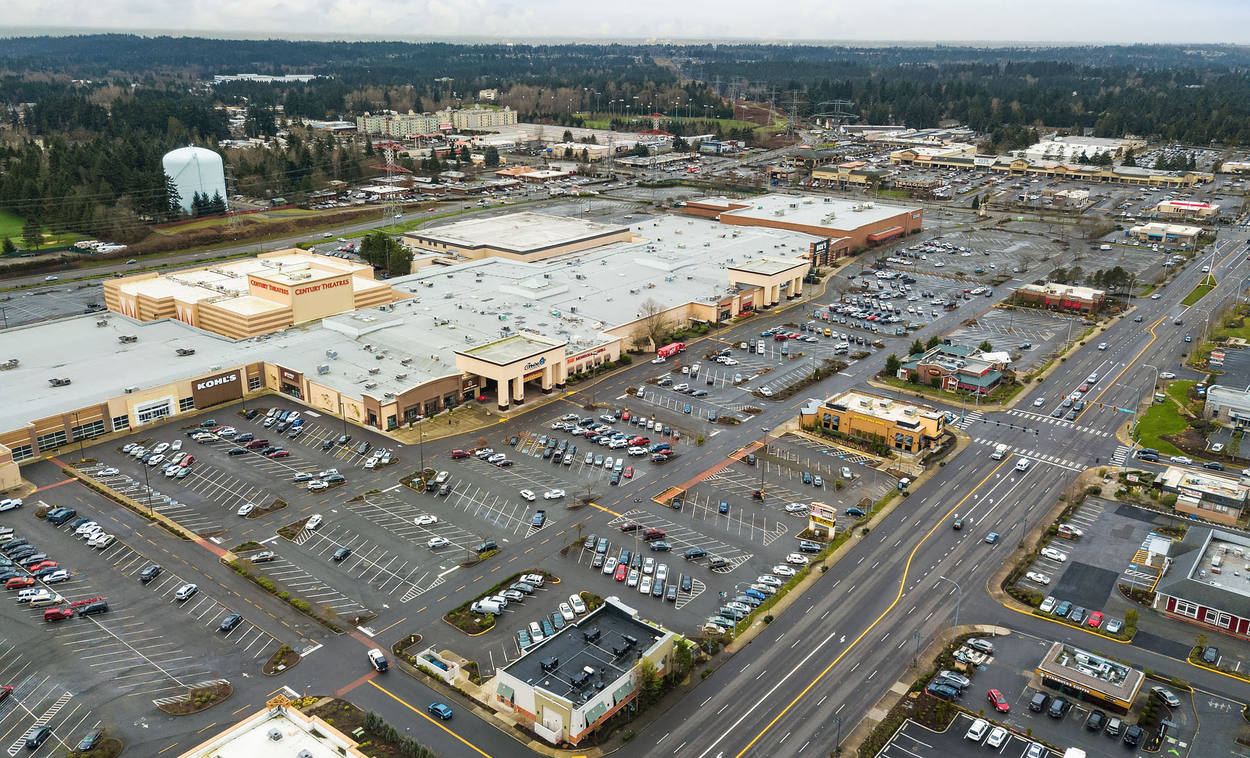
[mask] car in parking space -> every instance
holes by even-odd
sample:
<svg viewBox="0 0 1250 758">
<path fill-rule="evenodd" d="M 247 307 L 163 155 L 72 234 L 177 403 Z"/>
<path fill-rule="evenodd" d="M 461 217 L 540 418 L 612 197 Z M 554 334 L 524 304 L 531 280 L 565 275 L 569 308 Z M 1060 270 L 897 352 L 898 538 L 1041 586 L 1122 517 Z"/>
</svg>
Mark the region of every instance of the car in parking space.
<svg viewBox="0 0 1250 758">
<path fill-rule="evenodd" d="M 672 548 L 671 544 L 663 540 L 656 540 L 658 541 L 653 541 L 648 544 L 650 550 L 657 552 L 669 552 Z M 709 567 L 712 568 L 716 568 L 717 567 L 710 562 Z"/>
<path fill-rule="evenodd" d="M 809 553 L 819 553 L 824 547 L 818 543 L 806 540 L 800 540 L 798 547 L 800 552 Z"/>
<path fill-rule="evenodd" d="M 1071 707 L 1071 703 L 1064 696 L 1056 696 L 1051 700 L 1047 712 L 1050 717 L 1054 719 L 1062 719 Z"/>
<path fill-rule="evenodd" d="M 241 516 L 247 516 L 255 510 L 255 504 L 248 502 L 240 506 L 236 511 L 236 515 Z"/>
<path fill-rule="evenodd" d="M 629 570 L 628 563 L 625 562 L 615 563 L 614 571 L 609 571 L 607 570 L 611 564 L 605 564 L 605 573 L 613 573 L 615 581 L 621 582 L 626 580 Z M 612 559 L 614 562 L 616 559 Z"/>
<path fill-rule="evenodd" d="M 985 736 L 990 728 L 989 722 L 980 718 L 976 718 L 965 733 L 965 739 L 979 743 Z"/>
<path fill-rule="evenodd" d="M 436 549 L 449 546 L 451 543 L 446 537 L 436 536 L 430 539 L 427 543 L 427 547 L 430 549 Z"/>
<path fill-rule="evenodd" d="M 66 581 L 71 577 L 70 572 L 66 569 L 58 568 L 42 575 L 42 581 L 46 584 L 54 584 Z"/>
<path fill-rule="evenodd" d="M 756 582 L 763 585 L 778 588 L 782 587 L 784 584 L 781 580 L 774 576 L 768 575 L 762 575 L 757 578 Z"/>
<path fill-rule="evenodd" d="M 810 562 L 810 559 L 799 553 L 791 553 L 787 555 L 785 559 L 787 563 L 795 565 L 804 566 Z"/>
<path fill-rule="evenodd" d="M 1008 736 L 1007 730 L 999 726 L 994 726 L 986 738 L 984 744 L 987 747 L 995 749 L 1001 748 Z"/>
<path fill-rule="evenodd" d="M 232 613 L 224 618 L 219 625 L 219 632 L 230 632 L 240 624 L 243 620 L 242 614 L 236 613 Z"/>
<path fill-rule="evenodd" d="M 1048 585 L 1051 580 L 1048 575 L 1037 572 L 1026 572 L 1026 578 L 1029 580 L 1042 585 Z"/>
<path fill-rule="evenodd" d="M 261 551 L 252 556 L 250 560 L 253 563 L 257 563 L 273 561 L 277 557 L 275 552 L 271 551 Z M 159 566 L 158 569 L 159 574 Z"/>
<path fill-rule="evenodd" d="M 771 570 L 774 575 L 785 577 L 794 577 L 797 573 L 793 567 L 782 564 L 773 566 Z"/>
<path fill-rule="evenodd" d="M 323 518 L 321 514 L 314 514 L 309 517 L 305 524 L 304 528 L 310 530 L 316 530 L 323 522 Z"/>
<path fill-rule="evenodd" d="M 175 600 L 182 602 L 188 600 L 198 592 L 198 586 L 193 583 L 185 583 L 178 588 L 174 594 Z"/>
<path fill-rule="evenodd" d="M 1062 563 L 1067 561 L 1068 555 L 1054 548 L 1048 546 L 1043 548 L 1038 552 L 1043 556 L 1051 560 Z"/>
<path fill-rule="evenodd" d="M 1095 611 L 1090 613 L 1086 621 L 1086 625 L 1093 628 L 1097 628 L 1101 626 L 1104 620 L 1104 614 L 1097 611 Z"/>
<path fill-rule="evenodd" d="M 586 613 L 587 609 L 583 600 L 577 595 L 570 595 L 569 599 L 569 603 L 575 613 L 580 615 Z"/>
<path fill-rule="evenodd" d="M 115 539 L 113 535 L 106 533 L 100 533 L 90 539 L 88 543 L 89 546 L 99 549 L 103 549 L 111 545 Z"/>
<path fill-rule="evenodd" d="M 338 548 L 333 554 L 331 559 L 335 562 L 341 562 L 351 555 L 352 551 L 350 547 L 345 546 Z"/>
<path fill-rule="evenodd" d="M 523 602 L 526 596 L 525 594 L 518 590 L 508 588 L 501 593 L 504 598 L 509 601 L 519 602 Z"/>
<path fill-rule="evenodd" d="M 1219 659 L 1219 653 L 1218 648 L 1211 646 L 1206 646 L 1201 655 L 1202 661 L 1210 665 L 1215 665 Z"/>
</svg>

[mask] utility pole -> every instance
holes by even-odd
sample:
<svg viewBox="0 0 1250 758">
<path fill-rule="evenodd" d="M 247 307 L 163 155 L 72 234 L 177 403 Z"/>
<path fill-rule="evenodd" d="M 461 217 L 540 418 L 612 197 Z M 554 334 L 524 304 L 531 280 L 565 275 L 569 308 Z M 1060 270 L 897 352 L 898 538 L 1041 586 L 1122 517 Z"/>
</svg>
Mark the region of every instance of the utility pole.
<svg viewBox="0 0 1250 758">
<path fill-rule="evenodd" d="M 764 494 L 764 475 L 767 464 L 767 444 L 769 428 L 764 426 L 762 430 L 763 434 L 760 462 L 760 483 L 759 490 L 762 501 Z"/>
<path fill-rule="evenodd" d="M 962 589 L 958 583 L 950 579 L 939 575 L 938 580 L 948 582 L 955 586 L 958 593 L 954 616 L 954 621 L 952 639 L 958 634 L 958 620 L 959 612 L 962 596 Z"/>
</svg>

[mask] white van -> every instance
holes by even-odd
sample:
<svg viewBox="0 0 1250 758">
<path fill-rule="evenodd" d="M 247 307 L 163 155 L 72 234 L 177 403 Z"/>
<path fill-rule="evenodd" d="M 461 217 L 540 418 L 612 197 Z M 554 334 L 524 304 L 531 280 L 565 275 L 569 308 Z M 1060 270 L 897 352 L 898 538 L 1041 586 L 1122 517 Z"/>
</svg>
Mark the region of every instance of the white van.
<svg viewBox="0 0 1250 758">
<path fill-rule="evenodd" d="M 482 614 L 491 614 L 495 616 L 502 615 L 503 610 L 502 606 L 498 603 L 489 599 L 483 599 L 473 603 L 470 610 L 475 613 Z"/>
<path fill-rule="evenodd" d="M 1016 471 L 1023 472 L 1027 470 L 1029 465 L 1029 459 L 1021 459 L 1015 466 Z"/>
<path fill-rule="evenodd" d="M 992 460 L 1002 460 L 1006 455 L 1009 448 L 1006 444 L 997 444 L 991 456 Z"/>
</svg>

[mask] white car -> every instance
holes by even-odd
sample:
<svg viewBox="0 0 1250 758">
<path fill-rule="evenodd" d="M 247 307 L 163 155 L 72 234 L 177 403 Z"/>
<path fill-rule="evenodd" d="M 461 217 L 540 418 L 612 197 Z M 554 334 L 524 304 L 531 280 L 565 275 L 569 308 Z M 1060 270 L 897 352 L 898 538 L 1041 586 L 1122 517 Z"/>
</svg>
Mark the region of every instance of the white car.
<svg viewBox="0 0 1250 758">
<path fill-rule="evenodd" d="M 1007 739 L 1008 733 L 1003 727 L 995 726 L 990 732 L 985 741 L 984 745 L 991 748 L 1000 748 Z"/>
<path fill-rule="evenodd" d="M 1156 293 L 1151 295 L 1151 299 L 1153 300 L 1157 300 L 1161 298 L 1161 295 Z"/>
<path fill-rule="evenodd" d="M 657 357 L 650 362 L 653 364 L 662 364 L 666 362 L 666 359 L 663 357 Z"/>
<path fill-rule="evenodd" d="M 236 514 L 240 516 L 246 516 L 255 510 L 255 504 L 249 502 L 242 505 L 237 509 Z"/>
<path fill-rule="evenodd" d="M 232 437 L 237 434 L 237 429 L 231 426 L 226 426 L 221 429 L 217 432 L 218 436 L 225 437 Z"/>
<path fill-rule="evenodd" d="M 488 463 L 495 464 L 499 463 L 501 461 L 506 459 L 506 455 L 502 453 L 494 453 L 485 458 Z"/>
<path fill-rule="evenodd" d="M 1171 372 L 1163 372 L 1159 374 L 1159 379 L 1168 379 L 1168 380 L 1176 378 L 1176 374 Z"/>
<path fill-rule="evenodd" d="M 170 445 L 170 449 L 176 451 L 180 451 L 182 447 L 182 440 L 174 440 Z"/>
<path fill-rule="evenodd" d="M 650 594 L 653 584 L 653 580 L 651 576 L 644 575 L 640 580 L 638 589 L 640 593 L 645 595 Z"/>
<path fill-rule="evenodd" d="M 1040 585 L 1048 585 L 1051 581 L 1050 576 L 1037 572 L 1026 572 L 1026 578 Z"/>
<path fill-rule="evenodd" d="M 102 477 L 115 476 L 120 473 L 119 469 L 113 467 L 109 467 L 103 469 L 96 474 L 97 477 Z"/>
<path fill-rule="evenodd" d="M 151 452 L 156 453 L 163 453 L 170 448 L 169 443 L 164 443 L 162 442 L 153 447 Z"/>
<path fill-rule="evenodd" d="M 308 491 L 318 491 L 327 489 L 329 485 L 324 481 L 317 479 L 308 482 Z"/>
<path fill-rule="evenodd" d="M 771 575 L 762 575 L 757 578 L 756 582 L 759 584 L 778 588 L 784 585 L 782 581 L 776 577 Z"/>
<path fill-rule="evenodd" d="M 313 530 L 317 529 L 323 522 L 323 518 L 321 514 L 312 514 L 307 521 L 305 525 L 305 529 Z"/>
<path fill-rule="evenodd" d="M 534 492 L 528 489 L 523 489 L 518 492 L 520 496 L 527 501 L 532 501 L 536 500 L 536 496 Z"/>
<path fill-rule="evenodd" d="M 576 613 L 580 615 L 586 612 L 587 608 L 581 598 L 577 595 L 570 595 L 569 599 L 569 603 L 574 611 Z"/>
<path fill-rule="evenodd" d="M 771 570 L 774 575 L 787 577 L 791 577 L 795 576 L 797 572 L 794 568 L 783 564 L 780 564 L 773 567 Z"/>
<path fill-rule="evenodd" d="M 796 565 L 805 566 L 810 562 L 809 558 L 799 553 L 791 553 L 786 556 L 786 563 Z"/>
<path fill-rule="evenodd" d="M 101 529 L 97 522 L 93 521 L 88 521 L 78 527 L 75 532 L 75 536 L 82 536 L 91 533 L 95 533 Z"/>
<path fill-rule="evenodd" d="M 602 570 L 602 573 L 606 575 L 611 575 L 614 573 L 618 563 L 618 558 L 610 557 L 605 560 Z"/>
<path fill-rule="evenodd" d="M 149 466 L 155 466 L 165 460 L 165 456 L 162 454 L 155 454 L 145 462 Z"/>
<path fill-rule="evenodd" d="M 1045 401 L 1044 397 L 1038 397 L 1033 403 L 1033 407 L 1040 407 L 1044 405 Z"/>
<path fill-rule="evenodd" d="M 786 505 L 785 508 L 786 512 L 791 513 L 806 513 L 809 506 L 803 503 L 793 502 Z"/>
<path fill-rule="evenodd" d="M 759 391 L 760 394 L 765 397 L 773 397 L 773 391 L 769 387 L 765 386 L 760 388 Z"/>
<path fill-rule="evenodd" d="M 1187 456 L 1177 455 L 1169 458 L 1170 462 L 1179 464 L 1188 465 L 1192 464 L 1193 460 Z"/>
<path fill-rule="evenodd" d="M 1053 548 L 1045 547 L 1040 550 L 1041 555 L 1049 559 L 1059 562 L 1066 562 L 1068 555 Z"/>
<path fill-rule="evenodd" d="M 429 526 L 438 523 L 438 519 L 436 516 L 429 514 L 423 514 L 414 518 L 414 524 L 420 526 Z"/>
<path fill-rule="evenodd" d="M 561 616 L 567 621 L 573 621 L 575 618 L 575 614 L 568 603 L 560 603 L 558 607 Z"/>
<path fill-rule="evenodd" d="M 427 544 L 427 547 L 431 549 L 436 549 L 446 547 L 451 544 L 448 539 L 440 536 L 437 536 L 430 539 Z"/>
<path fill-rule="evenodd" d="M 1108 343 L 1104 342 L 1100 342 L 1097 347 L 1098 350 L 1103 351 L 1107 350 L 1108 348 Z"/>
<path fill-rule="evenodd" d="M 566 492 L 561 489 L 552 489 L 543 493 L 543 499 L 550 500 L 562 498 L 566 496 Z"/>
<path fill-rule="evenodd" d="M 105 548 L 112 544 L 114 540 L 114 536 L 107 533 L 100 533 L 93 537 L 88 543 L 89 546 L 99 549 Z"/>
<path fill-rule="evenodd" d="M 990 726 L 987 720 L 977 718 L 970 726 L 965 735 L 965 739 L 976 742 L 980 742 L 989 730 Z"/>
</svg>

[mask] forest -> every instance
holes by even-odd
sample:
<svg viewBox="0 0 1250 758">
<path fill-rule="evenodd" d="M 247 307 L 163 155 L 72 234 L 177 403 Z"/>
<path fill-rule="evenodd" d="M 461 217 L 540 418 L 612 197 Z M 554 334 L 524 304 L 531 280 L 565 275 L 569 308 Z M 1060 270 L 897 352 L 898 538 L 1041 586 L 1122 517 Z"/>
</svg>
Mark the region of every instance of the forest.
<svg viewBox="0 0 1250 758">
<path fill-rule="evenodd" d="M 0 209 L 56 229 L 127 241 L 178 213 L 160 168 L 160 155 L 185 143 L 213 146 L 229 135 L 223 105 L 247 108 L 246 135 L 268 137 L 276 131 L 278 105 L 287 117 L 344 118 L 382 109 L 430 111 L 471 102 L 480 88 L 495 88 L 523 120 L 564 126 L 590 124 L 626 130 L 650 127 L 636 115 L 658 111 L 666 116 L 660 128 L 687 135 L 715 129 L 738 113 L 731 96 L 756 103 L 797 101 L 804 115 L 846 109 L 861 123 L 890 123 L 920 128 L 951 122 L 967 124 L 985 135 L 985 150 L 1021 148 L 1049 129 L 1088 130 L 1099 136 L 1135 135 L 1189 145 L 1250 145 L 1250 50 L 1233 46 L 920 47 L 622 44 L 461 44 L 426 42 L 330 42 L 150 37 L 111 35 L 11 38 L 0 46 Z M 228 151 L 238 191 L 248 195 L 289 194 L 322 186 L 327 179 L 358 180 L 374 159 L 365 145 L 293 135 L 284 149 Z M 214 73 L 308 73 L 320 77 L 307 83 L 210 82 Z M 733 138 L 750 138 L 750 127 L 736 124 L 721 133 Z"/>
</svg>

